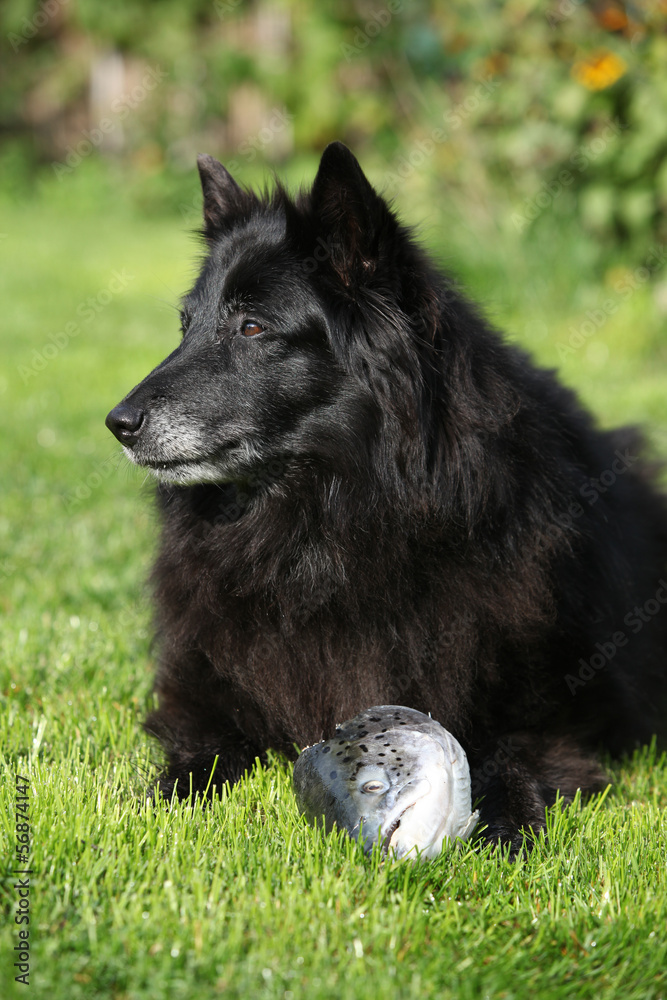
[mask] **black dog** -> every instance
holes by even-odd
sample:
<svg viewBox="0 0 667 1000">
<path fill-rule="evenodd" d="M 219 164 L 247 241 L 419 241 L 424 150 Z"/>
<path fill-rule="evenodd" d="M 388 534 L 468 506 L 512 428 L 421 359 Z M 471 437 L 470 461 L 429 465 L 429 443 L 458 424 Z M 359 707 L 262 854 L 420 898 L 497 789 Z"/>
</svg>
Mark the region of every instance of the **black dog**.
<svg viewBox="0 0 667 1000">
<path fill-rule="evenodd" d="M 200 156 L 207 253 L 201 274 L 182 306 L 183 343 L 109 414 L 107 422 L 131 460 L 155 472 L 163 524 L 162 547 L 154 572 L 161 659 L 157 680 L 160 706 L 145 723 L 167 749 L 162 793 L 185 795 L 237 779 L 269 747 L 288 752 L 330 736 L 336 724 L 375 704 L 402 704 L 432 714 L 466 747 L 488 839 L 512 840 L 524 826 L 540 827 L 555 795 L 598 789 L 603 779 L 590 753 L 600 745 L 616 752 L 645 740 L 663 726 L 667 667 L 667 510 L 634 432 L 601 433 L 568 390 L 501 339 L 428 259 L 365 178 L 356 160 L 342 144 L 325 149 L 312 190 L 293 201 L 282 188 L 263 198 L 240 188 L 217 160 Z"/>
</svg>

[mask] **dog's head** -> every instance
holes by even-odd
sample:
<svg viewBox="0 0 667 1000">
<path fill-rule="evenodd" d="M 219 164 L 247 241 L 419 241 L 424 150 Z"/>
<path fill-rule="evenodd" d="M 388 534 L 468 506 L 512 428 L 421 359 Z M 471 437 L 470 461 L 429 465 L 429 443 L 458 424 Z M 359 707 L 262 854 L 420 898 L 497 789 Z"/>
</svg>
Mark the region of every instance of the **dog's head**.
<svg viewBox="0 0 667 1000">
<path fill-rule="evenodd" d="M 181 303 L 182 343 L 109 413 L 106 422 L 132 461 L 153 471 L 159 479 L 182 484 L 241 481 L 271 462 L 325 462 L 341 467 L 382 434 L 391 415 L 404 427 L 420 409 L 415 397 L 421 365 L 415 360 L 416 342 L 427 338 L 433 310 L 427 285 L 419 286 L 416 248 L 345 146 L 334 142 L 325 150 L 311 191 L 292 200 L 281 187 L 263 198 L 241 188 L 222 165 L 208 155 L 197 159 L 203 189 L 206 256 L 199 278 Z"/>
</svg>

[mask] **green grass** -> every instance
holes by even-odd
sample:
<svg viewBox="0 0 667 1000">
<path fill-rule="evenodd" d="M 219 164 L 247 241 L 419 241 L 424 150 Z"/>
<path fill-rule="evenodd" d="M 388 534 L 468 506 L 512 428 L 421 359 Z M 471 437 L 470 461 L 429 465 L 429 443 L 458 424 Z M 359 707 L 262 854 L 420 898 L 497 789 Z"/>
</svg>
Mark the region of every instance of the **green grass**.
<svg viewBox="0 0 667 1000">
<path fill-rule="evenodd" d="M 108 199 L 89 198 L 77 212 L 64 199 L 44 198 L 27 205 L 4 205 L 2 228 L 3 375 L 0 379 L 0 442 L 4 489 L 0 521 L 1 823 L 6 919 L 0 934 L 3 997 L 93 998 L 243 998 L 508 997 L 657 998 L 667 996 L 666 760 L 647 750 L 611 769 L 613 787 L 606 799 L 551 812 L 549 839 L 515 865 L 489 852 L 462 848 L 420 868 L 365 858 L 350 840 L 313 831 L 297 816 L 287 765 L 277 759 L 257 770 L 208 811 L 154 807 L 143 797 L 160 757 L 139 726 L 151 700 L 150 614 L 143 590 L 156 535 L 149 494 L 141 475 L 127 467 L 103 424 L 105 413 L 178 341 L 174 304 L 188 283 L 196 250 L 177 219 L 138 219 Z M 540 256 L 502 236 L 482 247 L 463 235 L 443 249 L 499 321 L 550 366 L 558 363 L 558 347 L 609 292 L 582 276 L 581 248 L 557 234 Z M 645 283 L 563 364 L 563 373 L 605 422 L 646 421 L 659 451 L 667 455 L 667 373 L 661 317 L 651 284 Z M 14 776 L 29 773 L 33 854 L 30 991 L 12 981 L 16 895 L 9 872 L 14 845 Z M 114 271 L 133 275 L 88 322 L 76 308 L 107 289 Z M 79 331 L 32 375 L 25 372 L 70 320 Z"/>
</svg>

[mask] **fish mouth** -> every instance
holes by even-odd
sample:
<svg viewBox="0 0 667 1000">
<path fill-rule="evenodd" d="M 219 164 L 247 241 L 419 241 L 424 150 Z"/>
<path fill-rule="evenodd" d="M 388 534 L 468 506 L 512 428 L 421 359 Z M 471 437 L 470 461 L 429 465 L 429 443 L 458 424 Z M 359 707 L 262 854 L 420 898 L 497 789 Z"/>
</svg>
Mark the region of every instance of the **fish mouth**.
<svg viewBox="0 0 667 1000">
<path fill-rule="evenodd" d="M 383 837 L 381 847 L 383 856 L 387 856 L 392 838 L 400 826 L 402 814 L 396 818 L 388 828 L 386 833 Z"/>
</svg>

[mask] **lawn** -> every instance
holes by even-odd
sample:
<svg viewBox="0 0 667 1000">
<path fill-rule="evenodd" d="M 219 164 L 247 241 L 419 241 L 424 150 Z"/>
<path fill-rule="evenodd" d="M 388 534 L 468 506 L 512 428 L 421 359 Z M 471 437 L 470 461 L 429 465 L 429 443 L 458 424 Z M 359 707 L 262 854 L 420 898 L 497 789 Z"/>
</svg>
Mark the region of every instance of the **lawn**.
<svg viewBox="0 0 667 1000">
<path fill-rule="evenodd" d="M 197 251 L 179 217 L 141 217 L 106 196 L 82 195 L 75 206 L 54 185 L 28 204 L 3 204 L 0 244 L 3 327 L 0 424 L 4 494 L 0 516 L 2 823 L 5 921 L 1 932 L 3 997 L 33 996 L 53 1000 L 239 997 L 294 998 L 530 997 L 667 998 L 667 762 L 651 748 L 611 766 L 609 795 L 551 812 L 548 833 L 527 859 L 513 864 L 488 850 L 461 848 L 421 867 L 366 858 L 350 840 L 313 831 L 297 816 L 287 764 L 276 758 L 250 775 L 207 811 L 153 806 L 144 799 L 160 756 L 140 729 L 151 699 L 150 611 L 143 588 L 156 538 L 149 483 L 125 463 L 104 424 L 105 414 L 178 340 L 175 304 L 190 280 Z M 432 217 L 425 239 L 454 265 L 497 322 L 576 387 L 604 424 L 625 421 L 646 423 L 655 451 L 667 457 L 667 347 L 663 333 L 665 289 L 652 262 L 633 258 L 594 272 L 586 262 L 586 245 L 556 228 L 540 253 L 501 232 L 494 241 L 464 233 L 446 245 Z M 14 867 L 17 773 L 30 805 L 30 988 L 14 982 L 11 955 L 19 942 Z"/>
</svg>

